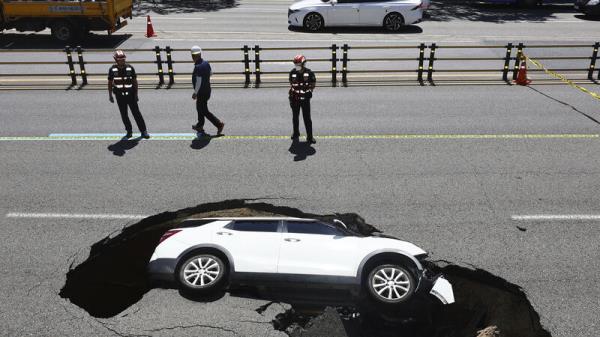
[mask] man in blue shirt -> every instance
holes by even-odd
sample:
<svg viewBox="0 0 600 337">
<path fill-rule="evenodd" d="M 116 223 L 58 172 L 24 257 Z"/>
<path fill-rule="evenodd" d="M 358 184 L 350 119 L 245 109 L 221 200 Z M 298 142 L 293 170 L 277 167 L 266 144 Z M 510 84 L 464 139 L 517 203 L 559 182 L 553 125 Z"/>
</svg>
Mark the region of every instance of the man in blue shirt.
<svg viewBox="0 0 600 337">
<path fill-rule="evenodd" d="M 192 97 L 196 101 L 196 105 L 198 116 L 198 123 L 191 127 L 200 134 L 205 134 L 204 128 L 205 116 L 217 129 L 217 135 L 221 135 L 225 124 L 209 111 L 207 104 L 211 94 L 210 78 L 212 70 L 209 63 L 201 57 L 202 49 L 198 46 L 192 46 L 191 51 L 192 57 L 195 65 L 192 77 L 192 82 L 194 90 Z"/>
</svg>

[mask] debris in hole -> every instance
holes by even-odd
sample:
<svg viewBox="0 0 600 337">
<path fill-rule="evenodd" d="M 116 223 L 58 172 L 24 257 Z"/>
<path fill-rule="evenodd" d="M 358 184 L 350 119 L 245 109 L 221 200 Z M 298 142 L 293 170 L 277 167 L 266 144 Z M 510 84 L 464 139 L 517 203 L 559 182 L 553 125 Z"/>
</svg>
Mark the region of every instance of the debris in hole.
<svg viewBox="0 0 600 337">
<path fill-rule="evenodd" d="M 501 331 L 501 337 L 551 337 L 540 324 L 538 316 L 520 287 L 480 269 L 470 269 L 447 263 L 429 261 L 427 267 L 433 271 L 443 273 L 452 284 L 455 290 L 456 303 L 445 307 L 420 299 L 401 309 L 379 308 L 361 304 L 354 307 L 341 307 L 337 305 L 312 307 L 306 305 L 295 306 L 274 318 L 273 327 L 294 337 L 303 336 L 373 336 L 454 337 L 471 336 L 492 331 L 492 327 L 496 327 L 491 336 Z M 146 267 L 151 254 L 164 232 L 179 225 L 183 219 L 190 217 L 271 216 L 277 215 L 320 219 L 330 222 L 335 218 L 342 220 L 351 229 L 365 235 L 380 235 L 375 227 L 368 224 L 358 214 L 341 214 L 321 215 L 309 214 L 293 208 L 276 206 L 264 203 L 254 203 L 244 200 L 230 200 L 222 202 L 205 204 L 196 207 L 155 215 L 126 228 L 118 235 L 101 240 L 92 246 L 89 257 L 84 262 L 69 270 L 65 286 L 61 289 L 60 296 L 83 308 L 92 316 L 105 318 L 114 316 L 138 301 L 150 289 L 146 276 Z M 270 303 L 257 309 L 259 313 L 269 307 Z"/>
<path fill-rule="evenodd" d="M 516 226 L 516 228 L 523 232 L 527 231 L 527 228 L 522 227 L 518 226 Z"/>
<path fill-rule="evenodd" d="M 496 326 L 490 326 L 486 328 L 477 332 L 477 337 L 500 337 L 500 332 Z"/>
</svg>

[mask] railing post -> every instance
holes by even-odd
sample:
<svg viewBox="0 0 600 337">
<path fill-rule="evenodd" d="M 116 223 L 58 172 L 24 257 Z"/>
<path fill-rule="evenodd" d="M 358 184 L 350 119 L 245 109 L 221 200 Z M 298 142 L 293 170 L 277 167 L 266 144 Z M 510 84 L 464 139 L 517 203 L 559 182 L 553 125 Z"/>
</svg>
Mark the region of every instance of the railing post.
<svg viewBox="0 0 600 337">
<path fill-rule="evenodd" d="M 331 63 L 332 61 L 331 75 L 332 87 L 335 87 L 337 82 L 337 50 L 338 48 L 336 44 L 331 45 L 332 54 Z"/>
<path fill-rule="evenodd" d="M 432 77 L 433 71 L 433 67 L 435 59 L 435 55 L 436 45 L 437 44 L 433 43 L 432 44 L 430 47 L 430 54 L 429 58 L 428 71 L 427 78 L 428 82 L 432 83 L 433 81 Z"/>
<path fill-rule="evenodd" d="M 245 87 L 248 87 L 250 84 L 250 76 L 251 74 L 250 69 L 249 52 L 250 48 L 246 45 L 245 44 L 243 48 L 244 56 L 244 65 L 245 83 Z"/>
<path fill-rule="evenodd" d="M 517 52 L 513 69 L 513 80 L 516 80 L 520 64 L 520 59 L 523 53 L 523 47 L 524 49 L 523 43 L 519 43 L 517 48 Z"/>
<path fill-rule="evenodd" d="M 154 50 L 155 52 L 157 68 L 159 80 L 159 85 L 163 85 L 164 83 L 164 76 L 162 63 L 161 54 L 161 49 L 159 46 L 155 46 Z"/>
<path fill-rule="evenodd" d="M 169 79 L 169 84 L 167 85 L 172 86 L 174 83 L 174 74 L 173 67 L 172 54 L 172 50 L 170 46 L 166 46 L 165 50 L 167 58 L 167 63 Z"/>
<path fill-rule="evenodd" d="M 507 82 L 508 82 L 508 74 L 510 65 L 510 61 L 512 53 L 513 44 L 512 43 L 508 43 L 506 47 L 506 54 L 504 59 L 504 63 L 503 74 L 502 79 Z"/>
<path fill-rule="evenodd" d="M 72 83 L 70 84 L 74 87 L 77 83 L 76 75 L 74 67 L 72 55 L 72 51 L 70 46 L 66 46 L 64 50 L 67 56 L 67 62 L 69 69 L 69 75 L 71 78 Z"/>
<path fill-rule="evenodd" d="M 78 61 L 80 70 L 80 75 L 82 79 L 82 86 L 88 84 L 87 78 L 87 74 L 85 68 L 85 63 L 83 57 L 83 51 L 81 47 L 82 46 L 77 46 Z"/>
<path fill-rule="evenodd" d="M 260 49 L 259 45 L 255 45 L 254 49 L 255 53 L 254 63 L 255 65 L 255 81 L 256 85 L 259 85 L 261 83 L 261 79 L 260 77 L 261 73 L 260 66 Z"/>
<path fill-rule="evenodd" d="M 419 57 L 418 62 L 419 60 L 418 68 L 417 73 L 418 71 L 418 80 L 421 85 L 423 85 L 423 72 L 424 60 L 425 44 L 423 43 L 421 43 L 419 47 Z"/>
<path fill-rule="evenodd" d="M 593 77 L 595 68 L 596 60 L 598 56 L 598 50 L 600 46 L 600 42 L 596 42 L 593 47 L 593 53 L 591 59 L 589 68 L 588 73 L 588 78 L 589 80 L 593 80 Z M 600 77 L 600 72 L 599 74 L 599 79 Z"/>
<path fill-rule="evenodd" d="M 347 70 L 348 58 L 348 50 L 349 48 L 347 44 L 344 44 L 342 47 L 343 54 L 342 61 L 342 82 L 344 86 L 347 86 L 347 76 L 348 68 Z"/>
</svg>

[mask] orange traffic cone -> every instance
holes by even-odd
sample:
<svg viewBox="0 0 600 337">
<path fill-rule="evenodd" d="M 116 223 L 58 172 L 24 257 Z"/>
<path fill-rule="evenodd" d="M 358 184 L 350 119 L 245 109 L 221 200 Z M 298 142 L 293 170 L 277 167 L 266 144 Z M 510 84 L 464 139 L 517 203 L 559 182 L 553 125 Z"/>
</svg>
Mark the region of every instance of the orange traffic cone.
<svg viewBox="0 0 600 337">
<path fill-rule="evenodd" d="M 531 83 L 531 81 L 527 76 L 527 69 L 526 60 L 525 56 L 521 56 L 521 58 L 519 68 L 515 82 L 515 83 L 519 85 L 526 86 Z"/>
<path fill-rule="evenodd" d="M 147 32 L 145 36 L 149 38 L 151 37 L 155 37 L 157 36 L 154 32 L 153 26 L 149 15 L 147 15 Z"/>
</svg>

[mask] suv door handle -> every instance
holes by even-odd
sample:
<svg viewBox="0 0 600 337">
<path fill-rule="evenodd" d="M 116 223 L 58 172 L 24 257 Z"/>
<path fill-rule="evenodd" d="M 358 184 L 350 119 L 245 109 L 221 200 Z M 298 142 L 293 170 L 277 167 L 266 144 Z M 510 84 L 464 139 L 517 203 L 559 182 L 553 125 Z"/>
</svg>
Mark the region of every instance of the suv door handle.
<svg viewBox="0 0 600 337">
<path fill-rule="evenodd" d="M 301 239 L 293 238 L 285 238 L 284 240 L 288 242 L 299 242 L 300 240 Z"/>
<path fill-rule="evenodd" d="M 216 234 L 221 235 L 225 235 L 230 236 L 233 234 L 229 232 L 217 232 Z"/>
</svg>

